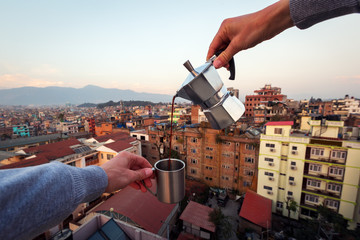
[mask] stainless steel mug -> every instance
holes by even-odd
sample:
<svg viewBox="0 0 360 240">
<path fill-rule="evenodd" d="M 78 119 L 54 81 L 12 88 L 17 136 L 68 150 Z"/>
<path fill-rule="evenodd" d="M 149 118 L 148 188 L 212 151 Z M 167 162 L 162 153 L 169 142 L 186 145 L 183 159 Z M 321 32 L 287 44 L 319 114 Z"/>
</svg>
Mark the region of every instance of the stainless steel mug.
<svg viewBox="0 0 360 240">
<path fill-rule="evenodd" d="M 157 197 L 158 200 L 165 203 L 177 203 L 184 199 L 185 193 L 185 163 L 181 160 L 170 158 L 172 159 L 164 159 L 160 160 L 155 163 L 154 168 L 156 178 L 157 188 L 156 193 L 154 193 L 144 185 L 150 193 Z"/>
</svg>

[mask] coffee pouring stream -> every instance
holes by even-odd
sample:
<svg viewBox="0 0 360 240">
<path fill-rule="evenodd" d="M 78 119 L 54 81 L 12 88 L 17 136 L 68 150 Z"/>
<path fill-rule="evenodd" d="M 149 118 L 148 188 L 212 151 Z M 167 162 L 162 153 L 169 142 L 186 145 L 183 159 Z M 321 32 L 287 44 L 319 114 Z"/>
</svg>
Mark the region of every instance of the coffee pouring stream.
<svg viewBox="0 0 360 240">
<path fill-rule="evenodd" d="M 195 105 L 200 105 L 212 128 L 215 129 L 223 129 L 238 121 L 245 111 L 245 108 L 239 99 L 234 96 L 227 90 L 218 73 L 213 65 L 213 61 L 220 52 L 219 52 L 211 58 L 203 65 L 197 68 L 193 68 L 190 61 L 186 61 L 184 65 L 190 73 L 181 86 L 181 88 L 177 91 L 176 96 L 192 101 Z M 235 66 L 233 58 L 229 61 L 230 76 L 230 80 L 235 80 Z"/>
</svg>

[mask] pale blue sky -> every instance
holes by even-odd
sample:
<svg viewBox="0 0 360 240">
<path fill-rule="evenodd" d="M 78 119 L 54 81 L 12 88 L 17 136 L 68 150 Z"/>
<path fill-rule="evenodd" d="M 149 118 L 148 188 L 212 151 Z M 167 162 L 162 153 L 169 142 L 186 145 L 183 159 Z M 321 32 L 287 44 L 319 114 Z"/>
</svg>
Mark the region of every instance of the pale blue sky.
<svg viewBox="0 0 360 240">
<path fill-rule="evenodd" d="M 248 0 L 226 1 L 88 1 L 21 1 L 0 1 L 0 89 L 27 86 L 44 87 L 48 86 L 81 87 L 91 84 L 108 88 L 130 89 L 140 92 L 174 94 L 189 73 L 182 65 L 188 58 L 195 67 L 204 64 L 208 48 L 223 19 L 256 11 L 261 9 L 276 1 L 252 1 Z M 252 49 L 238 53 L 235 58 L 237 75 L 235 81 L 227 80 L 228 74 L 225 69 L 219 70 L 226 86 L 232 86 L 239 89 L 242 97 L 261 87 L 268 83 L 281 88 L 283 93 L 294 99 L 315 97 L 328 98 L 338 98 L 348 94 L 359 97 L 360 83 L 360 14 L 353 14 L 318 24 L 307 30 L 289 29 L 271 40 L 263 43 Z"/>
</svg>

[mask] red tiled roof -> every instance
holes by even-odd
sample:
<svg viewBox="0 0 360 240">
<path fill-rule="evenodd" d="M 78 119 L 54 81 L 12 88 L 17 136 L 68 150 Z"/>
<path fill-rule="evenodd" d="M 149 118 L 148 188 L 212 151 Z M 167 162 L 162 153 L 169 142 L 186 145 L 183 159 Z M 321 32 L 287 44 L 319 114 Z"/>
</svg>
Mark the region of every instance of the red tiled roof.
<svg viewBox="0 0 360 240">
<path fill-rule="evenodd" d="M 290 125 L 292 126 L 294 124 L 293 121 L 275 121 L 273 122 L 269 122 L 264 125 L 267 126 L 281 126 Z"/>
<path fill-rule="evenodd" d="M 114 133 L 106 135 L 95 137 L 95 139 L 99 142 L 105 142 L 109 140 L 110 139 L 114 140 L 114 141 L 122 139 L 130 138 L 129 134 L 122 132 L 116 132 L 118 133 Z"/>
<path fill-rule="evenodd" d="M 178 240 L 202 240 L 203 238 L 193 235 L 189 233 L 181 232 L 177 239 Z"/>
<path fill-rule="evenodd" d="M 48 144 L 26 149 L 24 149 L 25 152 L 29 154 L 34 154 L 39 157 L 44 157 L 50 161 L 51 160 L 52 160 L 76 153 L 69 147 L 75 145 L 80 144 L 80 142 L 76 139 L 69 139 L 67 140 Z"/>
<path fill-rule="evenodd" d="M 211 222 L 208 221 L 208 217 L 209 213 L 213 211 L 213 209 L 207 206 L 202 205 L 198 203 L 191 201 L 189 203 L 183 212 L 180 217 L 181 220 L 188 222 L 194 225 L 202 228 L 207 230 L 211 232 L 215 232 L 215 225 Z"/>
<path fill-rule="evenodd" d="M 119 152 L 128 148 L 132 147 L 132 145 L 127 142 L 129 141 L 121 140 L 123 141 L 119 140 L 121 141 L 116 141 L 112 143 L 107 144 L 103 145 L 117 152 Z"/>
<path fill-rule="evenodd" d="M 48 161 L 45 157 L 36 157 L 34 158 L 22 160 L 21 161 L 10 164 L 4 165 L 0 167 L 0 169 L 8 169 L 19 168 L 26 167 L 35 166 L 47 163 L 49 163 L 49 159 Z"/>
<path fill-rule="evenodd" d="M 109 211 L 112 207 L 114 211 L 125 216 L 129 218 L 146 230 L 151 232 L 157 234 L 164 223 L 176 205 L 177 204 L 168 204 L 160 202 L 152 194 L 148 192 L 144 193 L 129 186 L 120 191 L 100 205 L 93 210 L 93 212 L 102 211 Z M 156 184 L 154 180 L 153 182 L 152 191 L 156 191 Z"/>
<path fill-rule="evenodd" d="M 271 227 L 271 216 L 272 204 L 271 200 L 260 195 L 250 190 L 249 189 L 246 193 L 245 198 L 240 211 L 239 216 L 245 219 L 266 229 L 272 228 Z"/>
</svg>

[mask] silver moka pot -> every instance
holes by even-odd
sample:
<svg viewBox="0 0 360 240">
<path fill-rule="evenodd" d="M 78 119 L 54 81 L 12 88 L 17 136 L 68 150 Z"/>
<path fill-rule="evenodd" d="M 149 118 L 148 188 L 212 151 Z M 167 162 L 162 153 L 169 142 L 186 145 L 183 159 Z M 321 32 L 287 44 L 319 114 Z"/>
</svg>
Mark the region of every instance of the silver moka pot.
<svg viewBox="0 0 360 240">
<path fill-rule="evenodd" d="M 214 66 L 213 65 L 213 60 L 217 57 L 215 55 L 203 65 L 194 69 L 189 61 L 185 62 L 184 65 L 190 73 L 177 92 L 177 96 L 189 100 L 198 105 L 202 108 L 213 129 L 223 129 L 238 121 L 245 111 L 245 107 L 238 98 L 234 97 L 230 92 L 228 92 Z M 229 79 L 234 80 L 235 76 L 235 66 L 234 61 L 232 58 L 229 63 L 230 67 L 229 67 L 231 75 Z"/>
</svg>

